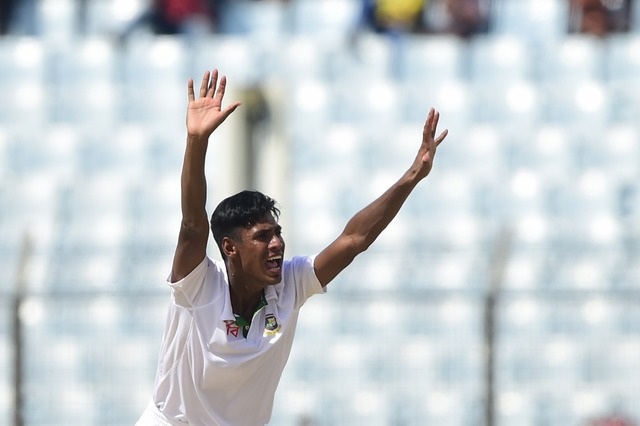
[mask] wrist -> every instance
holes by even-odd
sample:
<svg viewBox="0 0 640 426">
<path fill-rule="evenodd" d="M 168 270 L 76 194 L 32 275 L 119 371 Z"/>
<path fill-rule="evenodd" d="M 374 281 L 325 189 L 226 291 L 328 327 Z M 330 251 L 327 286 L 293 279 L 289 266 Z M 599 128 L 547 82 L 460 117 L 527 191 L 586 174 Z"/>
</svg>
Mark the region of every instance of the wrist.
<svg viewBox="0 0 640 426">
<path fill-rule="evenodd" d="M 187 143 L 192 144 L 207 144 L 208 142 L 209 137 L 204 135 L 195 134 L 189 133 L 187 133 Z"/>
<path fill-rule="evenodd" d="M 403 177 L 403 180 L 408 184 L 413 185 L 417 185 L 420 181 L 426 177 L 426 176 L 422 174 L 420 169 L 412 166 L 412 167 L 408 169 L 405 173 Z"/>
</svg>

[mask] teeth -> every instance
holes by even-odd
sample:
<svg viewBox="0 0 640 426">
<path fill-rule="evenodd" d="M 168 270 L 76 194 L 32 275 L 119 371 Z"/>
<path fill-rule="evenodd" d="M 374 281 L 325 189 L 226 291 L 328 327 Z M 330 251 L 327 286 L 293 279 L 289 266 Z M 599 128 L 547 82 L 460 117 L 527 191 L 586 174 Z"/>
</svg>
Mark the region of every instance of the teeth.
<svg viewBox="0 0 640 426">
<path fill-rule="evenodd" d="M 281 258 L 281 256 L 276 256 L 268 258 L 268 261 L 273 261 L 282 259 Z"/>
</svg>

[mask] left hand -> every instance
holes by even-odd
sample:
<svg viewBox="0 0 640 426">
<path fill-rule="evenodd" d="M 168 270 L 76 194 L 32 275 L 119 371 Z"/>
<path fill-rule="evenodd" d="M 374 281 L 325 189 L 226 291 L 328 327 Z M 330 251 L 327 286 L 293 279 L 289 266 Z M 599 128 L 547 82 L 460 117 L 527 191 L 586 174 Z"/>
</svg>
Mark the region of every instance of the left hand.
<svg viewBox="0 0 640 426">
<path fill-rule="evenodd" d="M 444 140 L 448 133 L 447 129 L 443 130 L 438 137 L 435 137 L 437 126 L 439 119 L 439 112 L 432 108 L 431 108 L 427 117 L 423 130 L 422 142 L 412 168 L 416 169 L 418 178 L 421 179 L 425 178 L 430 172 L 433 166 L 433 162 L 436 152 L 436 150 L 440 143 Z"/>
</svg>

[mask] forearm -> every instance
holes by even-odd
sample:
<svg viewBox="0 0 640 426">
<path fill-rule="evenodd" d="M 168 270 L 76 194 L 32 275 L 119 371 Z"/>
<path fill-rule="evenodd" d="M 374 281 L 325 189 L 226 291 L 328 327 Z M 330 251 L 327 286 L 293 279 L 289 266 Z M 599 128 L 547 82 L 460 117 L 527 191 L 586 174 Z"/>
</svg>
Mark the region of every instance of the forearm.
<svg viewBox="0 0 640 426">
<path fill-rule="evenodd" d="M 408 197 L 420 180 L 415 171 L 409 170 L 395 183 L 379 197 L 366 207 L 357 213 L 347 224 L 342 234 L 347 236 L 351 239 L 355 253 L 356 254 L 366 250 L 377 238 L 395 217 Z"/>
<path fill-rule="evenodd" d="M 208 140 L 192 136 L 188 136 L 186 146 L 181 178 L 181 205 L 183 222 L 183 226 L 189 228 L 196 229 L 204 226 L 208 227 L 206 211 L 206 193 L 207 189 L 205 173 L 205 162 Z"/>
</svg>

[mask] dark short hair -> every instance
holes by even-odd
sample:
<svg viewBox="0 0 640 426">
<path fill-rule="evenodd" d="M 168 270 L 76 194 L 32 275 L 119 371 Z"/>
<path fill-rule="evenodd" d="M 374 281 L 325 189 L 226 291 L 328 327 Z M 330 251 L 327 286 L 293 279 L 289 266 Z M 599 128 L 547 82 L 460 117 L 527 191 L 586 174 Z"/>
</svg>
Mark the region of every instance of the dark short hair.
<svg viewBox="0 0 640 426">
<path fill-rule="evenodd" d="M 280 210 L 276 205 L 276 201 L 270 197 L 257 191 L 245 190 L 227 198 L 220 202 L 212 214 L 210 223 L 213 236 L 223 256 L 222 245 L 222 241 L 224 237 L 237 238 L 237 231 L 241 228 L 249 228 L 259 222 L 268 214 L 272 215 L 277 221 L 280 214 Z"/>
</svg>

